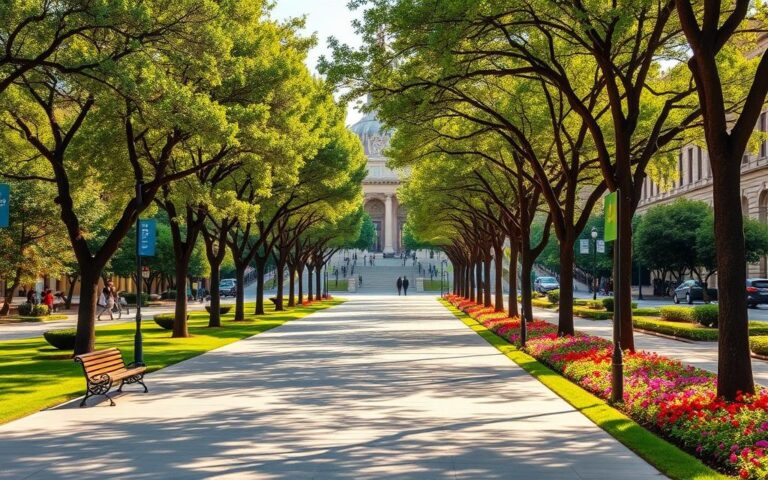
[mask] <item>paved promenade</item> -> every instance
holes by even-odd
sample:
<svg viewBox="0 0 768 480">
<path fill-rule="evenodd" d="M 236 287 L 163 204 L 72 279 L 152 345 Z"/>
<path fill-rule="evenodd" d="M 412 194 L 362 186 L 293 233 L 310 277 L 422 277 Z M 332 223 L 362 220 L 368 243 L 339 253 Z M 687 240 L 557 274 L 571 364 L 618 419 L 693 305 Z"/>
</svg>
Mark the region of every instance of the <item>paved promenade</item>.
<svg viewBox="0 0 768 480">
<path fill-rule="evenodd" d="M 147 376 L 150 394 L 130 392 L 117 398 L 116 408 L 105 403 L 79 410 L 74 402 L 0 426 L 0 479 L 30 478 L 245 479 L 533 479 L 658 479 L 661 475 L 467 328 L 431 297 L 354 296 L 347 303 L 200 356 Z"/>
</svg>

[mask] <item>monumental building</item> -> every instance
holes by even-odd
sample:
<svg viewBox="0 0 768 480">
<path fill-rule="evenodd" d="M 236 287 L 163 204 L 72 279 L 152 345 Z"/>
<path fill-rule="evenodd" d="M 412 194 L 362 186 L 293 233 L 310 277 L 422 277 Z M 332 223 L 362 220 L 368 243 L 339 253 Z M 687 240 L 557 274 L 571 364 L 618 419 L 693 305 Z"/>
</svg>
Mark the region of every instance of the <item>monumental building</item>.
<svg viewBox="0 0 768 480">
<path fill-rule="evenodd" d="M 387 159 L 382 152 L 389 146 L 391 138 L 391 132 L 385 130 L 377 118 L 374 112 L 369 112 L 349 129 L 357 135 L 362 143 L 367 160 L 367 176 L 363 182 L 364 204 L 365 211 L 370 215 L 376 230 L 376 238 L 372 251 L 382 253 L 386 256 L 392 256 L 400 252 L 403 248 L 402 234 L 406 219 L 406 209 L 397 201 L 396 192 L 401 183 L 398 173 L 387 167 L 386 163 Z"/>
</svg>

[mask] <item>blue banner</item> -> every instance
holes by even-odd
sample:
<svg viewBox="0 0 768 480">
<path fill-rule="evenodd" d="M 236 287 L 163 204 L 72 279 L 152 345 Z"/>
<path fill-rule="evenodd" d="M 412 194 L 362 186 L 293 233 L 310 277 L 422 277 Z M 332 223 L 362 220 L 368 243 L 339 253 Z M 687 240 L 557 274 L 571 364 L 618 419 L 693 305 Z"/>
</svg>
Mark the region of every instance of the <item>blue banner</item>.
<svg viewBox="0 0 768 480">
<path fill-rule="evenodd" d="M 10 208 L 10 184 L 0 184 L 0 228 L 6 228 L 9 226 Z"/>
<path fill-rule="evenodd" d="M 139 221 L 139 235 L 138 252 L 140 256 L 154 256 L 156 249 L 156 220 L 152 219 L 140 220 Z"/>
</svg>

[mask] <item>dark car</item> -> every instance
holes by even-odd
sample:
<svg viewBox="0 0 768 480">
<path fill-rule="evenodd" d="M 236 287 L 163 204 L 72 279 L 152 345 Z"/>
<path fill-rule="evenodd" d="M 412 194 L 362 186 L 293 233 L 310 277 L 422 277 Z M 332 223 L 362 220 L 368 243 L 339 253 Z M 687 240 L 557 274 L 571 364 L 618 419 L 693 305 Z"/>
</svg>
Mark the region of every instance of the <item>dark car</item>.
<svg viewBox="0 0 768 480">
<path fill-rule="evenodd" d="M 559 283 L 554 277 L 538 277 L 535 281 L 534 285 L 534 289 L 538 292 L 544 294 L 552 290 L 558 289 L 560 288 Z"/>
<path fill-rule="evenodd" d="M 756 278 L 747 279 L 746 284 L 746 291 L 748 307 L 753 308 L 757 307 L 758 304 L 768 304 L 768 279 Z"/>
<path fill-rule="evenodd" d="M 220 293 L 220 297 L 225 297 L 230 296 L 232 297 L 236 296 L 236 289 L 237 281 L 234 279 L 222 279 L 219 284 Z"/>
<path fill-rule="evenodd" d="M 703 285 L 698 280 L 688 280 L 681 283 L 674 291 L 673 296 L 673 300 L 675 304 L 685 301 L 685 303 L 691 304 L 695 301 L 705 301 L 703 296 L 704 290 Z M 717 290 L 713 288 L 708 288 L 707 291 L 709 301 L 717 300 Z"/>
</svg>

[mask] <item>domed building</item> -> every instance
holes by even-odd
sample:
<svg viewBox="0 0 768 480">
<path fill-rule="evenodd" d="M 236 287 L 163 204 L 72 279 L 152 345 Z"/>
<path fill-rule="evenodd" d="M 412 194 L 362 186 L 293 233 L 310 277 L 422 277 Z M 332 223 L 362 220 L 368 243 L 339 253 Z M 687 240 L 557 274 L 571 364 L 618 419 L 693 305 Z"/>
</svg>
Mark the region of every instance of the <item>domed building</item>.
<svg viewBox="0 0 768 480">
<path fill-rule="evenodd" d="M 385 130 L 373 112 L 369 112 L 349 129 L 357 135 L 362 143 L 367 160 L 367 176 L 363 182 L 364 202 L 364 209 L 370 216 L 376 229 L 376 240 L 372 251 L 382 253 L 386 256 L 392 256 L 402 251 L 402 233 L 406 218 L 406 209 L 398 203 L 396 192 L 401 183 L 398 174 L 386 165 L 387 159 L 382 152 L 388 147 L 391 139 L 391 133 Z"/>
</svg>

